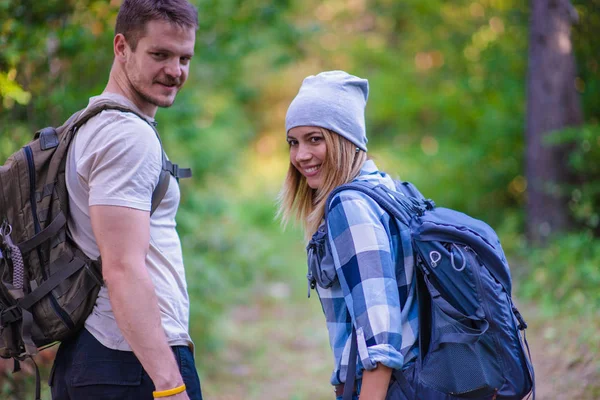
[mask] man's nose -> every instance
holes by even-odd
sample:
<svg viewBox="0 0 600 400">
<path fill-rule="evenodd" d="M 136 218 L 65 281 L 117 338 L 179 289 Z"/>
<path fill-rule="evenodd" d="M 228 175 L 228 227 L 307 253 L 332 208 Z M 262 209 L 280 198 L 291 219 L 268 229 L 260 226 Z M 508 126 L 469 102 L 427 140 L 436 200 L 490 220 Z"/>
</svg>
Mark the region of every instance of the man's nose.
<svg viewBox="0 0 600 400">
<path fill-rule="evenodd" d="M 175 78 L 179 78 L 182 74 L 182 67 L 179 61 L 179 58 L 175 58 L 169 61 L 169 62 L 164 69 L 166 74 L 171 77 Z"/>
</svg>

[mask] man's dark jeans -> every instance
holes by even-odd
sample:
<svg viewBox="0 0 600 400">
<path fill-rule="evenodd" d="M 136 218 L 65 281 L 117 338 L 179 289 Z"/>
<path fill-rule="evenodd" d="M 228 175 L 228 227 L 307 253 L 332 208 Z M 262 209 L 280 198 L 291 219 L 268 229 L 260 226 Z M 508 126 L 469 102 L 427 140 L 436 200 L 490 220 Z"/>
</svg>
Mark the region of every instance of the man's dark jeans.
<svg viewBox="0 0 600 400">
<path fill-rule="evenodd" d="M 152 392 L 155 388 L 152 381 L 133 352 L 119 351 L 107 348 L 98 342 L 87 330 L 83 329 L 76 336 L 60 345 L 50 377 L 49 383 L 52 387 L 52 400 L 140 400 L 153 399 Z M 191 400 L 202 400 L 200 383 L 191 350 L 186 346 L 174 346 L 173 350 L 189 395 Z"/>
</svg>

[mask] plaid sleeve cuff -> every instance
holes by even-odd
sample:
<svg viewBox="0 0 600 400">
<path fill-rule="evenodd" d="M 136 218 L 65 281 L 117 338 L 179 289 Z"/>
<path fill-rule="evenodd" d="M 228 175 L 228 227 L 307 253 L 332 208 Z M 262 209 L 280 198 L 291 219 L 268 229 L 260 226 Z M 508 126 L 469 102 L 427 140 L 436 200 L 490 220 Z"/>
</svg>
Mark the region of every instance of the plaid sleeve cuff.
<svg viewBox="0 0 600 400">
<path fill-rule="evenodd" d="M 358 349 L 359 355 L 364 368 L 367 370 L 372 370 L 376 368 L 378 362 L 392 369 L 401 369 L 404 362 L 404 358 L 400 351 L 390 344 L 378 344 L 367 348 L 362 328 L 357 329 Z"/>
</svg>

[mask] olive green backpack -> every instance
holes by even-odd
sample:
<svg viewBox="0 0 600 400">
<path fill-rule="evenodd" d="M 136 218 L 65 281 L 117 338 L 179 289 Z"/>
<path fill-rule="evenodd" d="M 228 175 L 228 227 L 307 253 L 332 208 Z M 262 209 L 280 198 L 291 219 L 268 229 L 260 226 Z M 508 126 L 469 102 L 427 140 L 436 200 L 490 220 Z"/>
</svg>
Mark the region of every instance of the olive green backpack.
<svg viewBox="0 0 600 400">
<path fill-rule="evenodd" d="M 0 357 L 15 359 L 15 371 L 19 371 L 19 362 L 35 354 L 40 350 L 63 340 L 81 329 L 87 317 L 91 312 L 102 284 L 102 275 L 99 260 L 91 260 L 78 248 L 69 235 L 66 222 L 69 211 L 68 196 L 65 178 L 65 169 L 68 149 L 78 129 L 91 118 L 105 110 L 117 110 L 136 114 L 145 121 L 148 121 L 134 111 L 114 102 L 103 101 L 74 114 L 59 128 L 48 127 L 36 132 L 33 140 L 11 156 L 0 169 Z M 170 180 L 169 175 L 179 178 L 191 177 L 191 170 L 181 168 L 167 160 L 163 151 L 163 167 L 155 190 L 152 195 L 152 212 L 156 209 L 166 192 Z M 39 380 L 36 388 L 39 394 Z"/>
</svg>

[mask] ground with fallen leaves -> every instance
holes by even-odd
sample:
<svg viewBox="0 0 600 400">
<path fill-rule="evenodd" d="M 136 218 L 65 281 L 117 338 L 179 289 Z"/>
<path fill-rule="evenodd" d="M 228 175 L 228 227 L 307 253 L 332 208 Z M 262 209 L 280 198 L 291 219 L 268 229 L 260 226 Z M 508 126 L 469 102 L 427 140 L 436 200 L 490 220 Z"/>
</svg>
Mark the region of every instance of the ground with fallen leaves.
<svg viewBox="0 0 600 400">
<path fill-rule="evenodd" d="M 210 400 L 333 400 L 334 396 L 328 382 L 332 367 L 332 359 L 328 345 L 324 319 L 317 297 L 307 299 L 281 283 L 269 289 L 255 292 L 246 304 L 237 306 L 223 323 L 223 351 L 220 357 L 208 361 L 211 368 L 205 368 L 202 378 L 205 397 Z M 589 400 L 600 399 L 600 363 L 598 349 L 587 346 L 581 335 L 582 326 L 593 332 L 600 324 L 594 328 L 592 321 L 573 319 L 567 320 L 544 317 L 534 306 L 524 305 L 521 310 L 529 324 L 527 335 L 536 371 L 536 400 Z"/>
<path fill-rule="evenodd" d="M 249 295 L 245 304 L 239 304 L 223 319 L 218 328 L 221 333 L 220 349 L 209 357 L 196 354 L 198 364 L 202 366 L 201 375 L 204 398 L 210 400 L 334 400 L 329 380 L 332 363 L 324 320 L 318 299 L 314 296 L 310 299 L 306 298 L 305 291 L 280 282 L 262 286 Z M 521 310 L 530 325 L 527 334 L 536 371 L 536 399 L 541 400 L 589 400 L 600 399 L 600 364 L 598 347 L 600 343 L 600 319 L 545 317 L 534 305 L 521 305 Z M 12 375 L 13 361 L 0 359 L 0 398 L 8 400 L 29 400 L 33 389 L 32 366 L 25 364 L 23 373 Z M 53 349 L 46 350 L 35 358 L 42 365 L 43 399 L 50 400 L 48 388 L 45 384 L 53 356 Z"/>
</svg>

